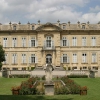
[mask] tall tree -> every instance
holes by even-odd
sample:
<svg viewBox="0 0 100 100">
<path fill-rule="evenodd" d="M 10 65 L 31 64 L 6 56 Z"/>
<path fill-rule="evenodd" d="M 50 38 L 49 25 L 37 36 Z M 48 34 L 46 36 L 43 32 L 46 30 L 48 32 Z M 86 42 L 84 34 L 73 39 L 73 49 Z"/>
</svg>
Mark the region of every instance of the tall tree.
<svg viewBox="0 0 100 100">
<path fill-rule="evenodd" d="M 2 62 L 5 61 L 5 51 L 4 51 L 2 46 L 0 44 L 0 70 L 2 66 Z"/>
</svg>

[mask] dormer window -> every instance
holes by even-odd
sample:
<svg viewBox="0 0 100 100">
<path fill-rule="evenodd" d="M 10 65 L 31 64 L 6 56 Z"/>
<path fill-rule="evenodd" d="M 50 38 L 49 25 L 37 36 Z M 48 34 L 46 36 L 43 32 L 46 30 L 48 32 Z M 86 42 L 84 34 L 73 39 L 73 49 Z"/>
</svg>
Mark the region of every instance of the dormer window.
<svg viewBox="0 0 100 100">
<path fill-rule="evenodd" d="M 13 26 L 13 30 L 16 30 L 16 26 Z"/>
<path fill-rule="evenodd" d="M 32 26 L 32 30 L 34 30 L 34 26 Z"/>
<path fill-rule="evenodd" d="M 82 25 L 82 29 L 85 29 L 85 25 Z"/>
<path fill-rule="evenodd" d="M 66 29 L 66 25 L 63 25 L 63 29 Z"/>
</svg>

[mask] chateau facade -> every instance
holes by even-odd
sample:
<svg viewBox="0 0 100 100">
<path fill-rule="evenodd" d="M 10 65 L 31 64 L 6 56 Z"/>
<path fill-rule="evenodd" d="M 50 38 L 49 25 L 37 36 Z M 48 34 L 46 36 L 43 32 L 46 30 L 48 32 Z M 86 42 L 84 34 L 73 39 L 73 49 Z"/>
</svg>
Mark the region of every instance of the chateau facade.
<svg viewBox="0 0 100 100">
<path fill-rule="evenodd" d="M 100 66 L 100 23 L 96 24 L 90 24 L 89 22 L 85 23 L 82 23 L 78 22 L 75 24 L 71 24 L 70 22 L 66 23 L 60 23 L 60 21 L 59 21 L 56 23 L 49 23 L 41 24 L 39 20 L 37 24 L 30 24 L 29 21 L 26 25 L 22 25 L 20 22 L 17 24 L 12 24 L 10 21 L 9 25 L 4 25 L 0 24 L 0 43 L 5 51 L 5 56 L 6 60 L 7 61 L 3 62 L 3 66 L 2 68 L 3 70 L 7 69 L 12 70 L 27 70 L 27 68 L 40 67 L 44 66 L 44 65 L 50 61 L 56 67 L 60 67 L 62 66 L 72 70 L 86 70 L 90 69 L 94 70 L 98 70 Z"/>
</svg>

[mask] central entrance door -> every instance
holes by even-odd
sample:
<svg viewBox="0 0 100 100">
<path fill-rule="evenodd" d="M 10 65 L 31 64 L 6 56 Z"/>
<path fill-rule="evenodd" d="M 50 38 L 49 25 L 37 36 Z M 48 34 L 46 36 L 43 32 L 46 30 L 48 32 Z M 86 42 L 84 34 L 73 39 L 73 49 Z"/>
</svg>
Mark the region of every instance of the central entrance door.
<svg viewBox="0 0 100 100">
<path fill-rule="evenodd" d="M 51 62 L 52 64 L 52 55 L 51 54 L 47 54 L 46 57 L 46 63 L 47 63 Z"/>
</svg>

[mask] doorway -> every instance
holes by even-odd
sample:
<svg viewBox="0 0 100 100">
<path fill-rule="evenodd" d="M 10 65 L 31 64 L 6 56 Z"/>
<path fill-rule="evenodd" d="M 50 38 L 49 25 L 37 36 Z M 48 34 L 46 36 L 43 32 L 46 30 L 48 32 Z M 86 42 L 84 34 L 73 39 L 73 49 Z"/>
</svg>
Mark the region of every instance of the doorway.
<svg viewBox="0 0 100 100">
<path fill-rule="evenodd" d="M 52 55 L 51 54 L 47 54 L 46 57 L 46 63 L 47 63 L 51 62 L 52 64 Z"/>
</svg>

